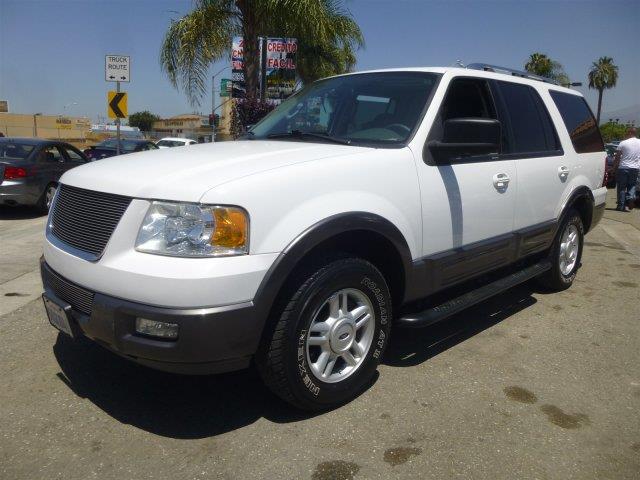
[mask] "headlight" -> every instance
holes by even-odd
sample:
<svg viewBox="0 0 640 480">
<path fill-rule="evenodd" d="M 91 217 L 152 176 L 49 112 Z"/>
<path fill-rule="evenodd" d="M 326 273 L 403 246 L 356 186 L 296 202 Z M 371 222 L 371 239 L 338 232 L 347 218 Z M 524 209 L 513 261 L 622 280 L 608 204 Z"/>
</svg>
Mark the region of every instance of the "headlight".
<svg viewBox="0 0 640 480">
<path fill-rule="evenodd" d="M 248 254 L 248 215 L 243 209 L 236 207 L 212 206 L 154 201 L 151 205 L 141 226 L 137 238 L 135 247 L 137 251 L 164 255 L 190 257 L 209 257 Z"/>
</svg>

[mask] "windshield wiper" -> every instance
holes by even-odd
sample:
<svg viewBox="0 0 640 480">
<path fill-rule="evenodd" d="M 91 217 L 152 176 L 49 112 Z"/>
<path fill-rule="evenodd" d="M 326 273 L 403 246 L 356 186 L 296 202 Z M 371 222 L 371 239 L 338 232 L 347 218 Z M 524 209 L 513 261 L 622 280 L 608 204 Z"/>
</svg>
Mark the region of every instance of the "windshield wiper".
<svg viewBox="0 0 640 480">
<path fill-rule="evenodd" d="M 271 139 L 280 138 L 313 138 L 340 144 L 347 145 L 351 144 L 351 140 L 331 136 L 323 133 L 307 132 L 299 130 L 293 130 L 290 132 L 285 132 L 268 134 L 267 138 Z"/>
</svg>

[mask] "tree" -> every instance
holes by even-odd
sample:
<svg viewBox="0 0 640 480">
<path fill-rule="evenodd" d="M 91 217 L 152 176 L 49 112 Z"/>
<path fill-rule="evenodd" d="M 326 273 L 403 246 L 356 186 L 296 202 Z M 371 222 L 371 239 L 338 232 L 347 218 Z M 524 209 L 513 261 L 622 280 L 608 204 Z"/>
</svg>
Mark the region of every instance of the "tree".
<svg viewBox="0 0 640 480">
<path fill-rule="evenodd" d="M 617 140 L 622 140 L 628 129 L 629 125 L 610 120 L 607 123 L 600 125 L 600 129 L 603 140 L 606 143 Z"/>
<path fill-rule="evenodd" d="M 160 117 L 146 110 L 144 111 L 132 113 L 129 117 L 129 125 L 133 127 L 138 127 L 141 131 L 146 132 L 153 130 L 153 122 L 160 120 Z"/>
<path fill-rule="evenodd" d="M 233 35 L 242 35 L 244 40 L 244 69 L 247 98 L 256 98 L 258 90 L 260 62 L 258 36 L 297 37 L 299 48 L 297 54 L 298 72 L 303 81 L 311 81 L 324 76 L 348 72 L 355 63 L 355 51 L 364 45 L 363 33 L 339 0 L 195 0 L 195 10 L 176 21 L 172 21 L 163 41 L 160 56 L 161 66 L 174 86 L 182 87 L 192 105 L 198 105 L 207 88 L 207 72 L 210 65 L 228 54 Z"/>
<path fill-rule="evenodd" d="M 566 85 L 570 83 L 569 77 L 564 71 L 563 66 L 558 62 L 553 60 L 545 54 L 537 52 L 530 55 L 529 59 L 525 65 L 525 70 L 530 73 L 544 77 L 557 82 L 562 85 Z"/>
<path fill-rule="evenodd" d="M 605 89 L 610 89 L 616 87 L 618 76 L 618 68 L 613 62 L 613 58 L 604 56 L 599 58 L 597 62 L 593 62 L 592 67 L 588 73 L 589 87 L 591 89 L 596 89 L 598 92 L 597 119 L 597 123 L 599 126 L 600 122 L 603 93 Z"/>
</svg>

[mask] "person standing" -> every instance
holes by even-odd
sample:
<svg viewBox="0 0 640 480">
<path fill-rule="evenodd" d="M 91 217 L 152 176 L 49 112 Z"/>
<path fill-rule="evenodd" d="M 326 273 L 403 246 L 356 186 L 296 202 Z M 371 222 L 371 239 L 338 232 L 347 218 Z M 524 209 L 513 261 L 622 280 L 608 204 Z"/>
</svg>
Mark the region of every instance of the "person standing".
<svg viewBox="0 0 640 480">
<path fill-rule="evenodd" d="M 640 167 L 640 139 L 636 138 L 636 131 L 635 127 L 630 127 L 627 131 L 625 139 L 618 146 L 615 157 L 614 166 L 617 188 L 617 211 L 627 211 L 626 206 L 629 200 L 633 201 L 635 197 L 636 184 Z"/>
</svg>

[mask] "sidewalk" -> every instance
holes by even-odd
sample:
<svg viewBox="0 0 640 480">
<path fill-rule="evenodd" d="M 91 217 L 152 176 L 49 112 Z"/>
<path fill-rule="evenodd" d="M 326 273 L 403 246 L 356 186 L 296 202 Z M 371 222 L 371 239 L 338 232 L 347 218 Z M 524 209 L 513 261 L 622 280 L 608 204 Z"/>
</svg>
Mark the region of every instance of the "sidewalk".
<svg viewBox="0 0 640 480">
<path fill-rule="evenodd" d="M 606 208 L 604 218 L 615 221 L 625 223 L 631 225 L 640 231 L 640 208 L 635 209 L 628 213 L 620 212 L 616 211 L 616 189 L 608 189 L 607 195 Z"/>
</svg>

